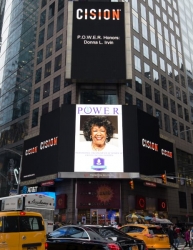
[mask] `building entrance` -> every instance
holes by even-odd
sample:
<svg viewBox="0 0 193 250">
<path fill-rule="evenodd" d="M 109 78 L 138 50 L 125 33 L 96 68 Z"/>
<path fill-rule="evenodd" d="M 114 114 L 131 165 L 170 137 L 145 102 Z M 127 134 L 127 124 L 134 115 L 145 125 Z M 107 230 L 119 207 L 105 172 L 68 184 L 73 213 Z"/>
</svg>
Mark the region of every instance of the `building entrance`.
<svg viewBox="0 0 193 250">
<path fill-rule="evenodd" d="M 91 224 L 96 224 L 105 225 L 107 221 L 106 214 L 106 209 L 91 209 L 91 214 L 90 212 L 91 220 Z"/>
<path fill-rule="evenodd" d="M 78 214 L 77 219 L 78 219 L 78 223 L 84 224 L 101 225 L 107 225 L 118 224 L 119 222 L 119 209 L 114 210 L 110 209 L 96 209 L 92 208 L 94 209 L 84 210 L 78 210 Z"/>
</svg>

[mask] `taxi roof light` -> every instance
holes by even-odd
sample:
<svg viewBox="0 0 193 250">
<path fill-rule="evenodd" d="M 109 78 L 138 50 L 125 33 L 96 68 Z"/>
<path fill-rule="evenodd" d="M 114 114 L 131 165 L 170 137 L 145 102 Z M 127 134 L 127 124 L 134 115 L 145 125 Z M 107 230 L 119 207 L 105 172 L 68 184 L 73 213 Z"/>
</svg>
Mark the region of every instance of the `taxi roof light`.
<svg viewBox="0 0 193 250">
<path fill-rule="evenodd" d="M 20 213 L 21 216 L 25 216 L 26 214 L 26 212 L 22 211 Z"/>
</svg>

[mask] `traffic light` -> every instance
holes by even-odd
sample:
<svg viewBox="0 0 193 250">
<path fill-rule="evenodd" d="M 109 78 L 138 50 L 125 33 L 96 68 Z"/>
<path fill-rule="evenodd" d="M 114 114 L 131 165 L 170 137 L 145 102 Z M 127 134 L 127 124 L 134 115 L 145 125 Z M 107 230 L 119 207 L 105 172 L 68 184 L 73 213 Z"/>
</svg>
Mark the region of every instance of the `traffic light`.
<svg viewBox="0 0 193 250">
<path fill-rule="evenodd" d="M 165 184 L 167 183 L 167 178 L 166 174 L 164 174 L 160 177 L 162 178 L 162 183 Z"/>
<path fill-rule="evenodd" d="M 130 182 L 129 180 L 130 189 L 134 189 L 134 183 L 132 179 Z"/>
</svg>

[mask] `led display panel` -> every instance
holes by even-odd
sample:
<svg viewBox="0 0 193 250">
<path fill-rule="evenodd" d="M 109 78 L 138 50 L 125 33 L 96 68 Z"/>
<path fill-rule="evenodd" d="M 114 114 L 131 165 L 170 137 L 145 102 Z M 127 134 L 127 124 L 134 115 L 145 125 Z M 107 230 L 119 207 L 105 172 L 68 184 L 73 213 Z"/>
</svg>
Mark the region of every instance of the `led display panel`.
<svg viewBox="0 0 193 250">
<path fill-rule="evenodd" d="M 75 144 L 74 167 L 74 172 L 123 172 L 123 149 L 122 126 L 122 105 L 76 105 L 76 113 Z"/>
<path fill-rule="evenodd" d="M 112 82 L 120 82 L 126 80 L 125 48 L 125 36 L 124 13 L 124 3 L 89 2 L 73 2 L 73 20 L 72 43 L 72 55 L 71 78 L 81 82 L 82 81 L 86 81 L 95 82 L 99 81 Z"/>
</svg>

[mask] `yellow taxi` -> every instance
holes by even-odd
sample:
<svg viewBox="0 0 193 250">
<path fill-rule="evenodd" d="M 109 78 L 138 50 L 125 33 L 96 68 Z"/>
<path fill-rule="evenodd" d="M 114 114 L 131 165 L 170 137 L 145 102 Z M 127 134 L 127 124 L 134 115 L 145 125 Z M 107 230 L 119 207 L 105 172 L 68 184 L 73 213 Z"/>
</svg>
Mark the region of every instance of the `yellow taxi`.
<svg viewBox="0 0 193 250">
<path fill-rule="evenodd" d="M 4 211 L 0 213 L 0 249 L 7 250 L 45 250 L 46 238 L 46 234 L 45 227 L 42 215 L 36 212 L 20 211 Z"/>
<path fill-rule="evenodd" d="M 119 230 L 120 230 L 128 235 L 144 241 L 148 249 L 167 249 L 169 250 L 170 248 L 169 238 L 167 234 L 165 234 L 161 226 L 148 224 L 127 224 L 119 228 Z"/>
</svg>

